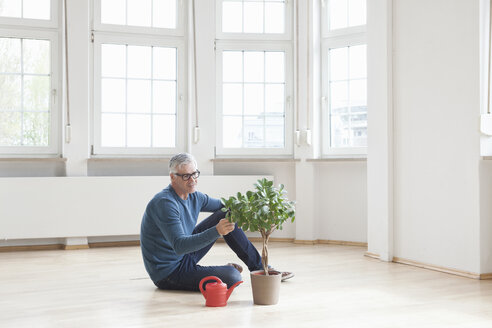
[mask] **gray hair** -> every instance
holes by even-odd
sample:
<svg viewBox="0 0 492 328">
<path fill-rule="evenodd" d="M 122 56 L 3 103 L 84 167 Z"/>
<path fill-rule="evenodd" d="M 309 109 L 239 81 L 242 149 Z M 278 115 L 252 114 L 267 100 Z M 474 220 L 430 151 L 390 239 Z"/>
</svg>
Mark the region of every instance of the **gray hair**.
<svg viewBox="0 0 492 328">
<path fill-rule="evenodd" d="M 189 164 L 193 164 L 197 169 L 197 163 L 195 159 L 192 154 L 186 153 L 180 153 L 176 155 L 175 155 L 170 159 L 169 164 L 169 173 L 176 173 L 180 166 Z"/>
</svg>

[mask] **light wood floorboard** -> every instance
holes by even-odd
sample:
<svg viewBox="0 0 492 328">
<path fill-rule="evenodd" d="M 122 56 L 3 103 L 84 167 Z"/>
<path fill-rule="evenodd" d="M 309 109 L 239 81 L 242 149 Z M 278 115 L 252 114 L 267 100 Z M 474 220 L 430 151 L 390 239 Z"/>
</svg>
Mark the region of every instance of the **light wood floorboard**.
<svg viewBox="0 0 492 328">
<path fill-rule="evenodd" d="M 278 269 L 295 271 L 296 277 L 282 284 L 279 304 L 272 306 L 257 306 L 252 303 L 249 274 L 243 271 L 244 284 L 235 289 L 225 308 L 208 308 L 204 306 L 204 299 L 200 293 L 160 291 L 149 280 L 143 266 L 139 247 L 100 248 L 81 250 L 58 250 L 0 253 L 0 327 L 242 327 L 456 327 L 492 327 L 492 281 L 476 280 L 395 263 L 387 263 L 365 256 L 363 247 L 328 245 L 298 245 L 291 243 L 271 243 L 270 255 L 272 263 Z M 203 261 L 205 265 L 222 264 L 238 260 L 225 243 L 217 243 Z"/>
</svg>

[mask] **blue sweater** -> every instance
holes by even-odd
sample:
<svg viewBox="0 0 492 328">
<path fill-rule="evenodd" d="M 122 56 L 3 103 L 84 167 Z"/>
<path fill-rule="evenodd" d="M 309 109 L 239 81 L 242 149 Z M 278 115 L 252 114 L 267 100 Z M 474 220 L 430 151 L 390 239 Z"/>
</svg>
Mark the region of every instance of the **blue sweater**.
<svg viewBox="0 0 492 328">
<path fill-rule="evenodd" d="M 178 266 L 184 254 L 190 253 L 199 250 L 213 242 L 220 236 L 215 227 L 210 228 L 200 233 L 192 234 L 200 212 L 215 212 L 222 207 L 220 200 L 212 198 L 198 191 L 190 194 L 186 200 L 181 199 L 170 185 L 154 196 L 148 205 L 142 219 L 140 239 L 144 265 L 152 281 L 156 283 L 170 275 Z"/>
</svg>

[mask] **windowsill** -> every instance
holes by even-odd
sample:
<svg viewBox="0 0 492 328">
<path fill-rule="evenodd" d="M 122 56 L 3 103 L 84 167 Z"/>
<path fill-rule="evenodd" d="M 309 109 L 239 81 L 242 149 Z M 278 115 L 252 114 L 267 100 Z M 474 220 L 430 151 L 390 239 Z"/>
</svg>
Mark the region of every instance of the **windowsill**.
<svg viewBox="0 0 492 328">
<path fill-rule="evenodd" d="M 306 162 L 328 162 L 347 161 L 363 162 L 367 161 L 367 155 L 340 155 L 338 156 L 332 156 L 315 159 L 306 159 Z"/>
<path fill-rule="evenodd" d="M 170 158 L 171 157 L 117 157 L 92 157 L 88 159 L 88 162 L 141 162 L 169 162 Z"/>
<path fill-rule="evenodd" d="M 59 157 L 3 157 L 5 158 L 0 157 L 0 162 L 67 162 L 67 158 Z"/>
<path fill-rule="evenodd" d="M 482 156 L 482 160 L 492 160 L 492 156 Z"/>
<path fill-rule="evenodd" d="M 290 158 L 284 158 L 278 157 L 279 158 L 272 157 L 267 158 L 265 157 L 259 158 L 255 158 L 233 157 L 221 157 L 219 158 L 211 159 L 212 162 L 222 163 L 235 162 L 284 162 L 289 163 L 300 162 L 300 159 Z"/>
</svg>

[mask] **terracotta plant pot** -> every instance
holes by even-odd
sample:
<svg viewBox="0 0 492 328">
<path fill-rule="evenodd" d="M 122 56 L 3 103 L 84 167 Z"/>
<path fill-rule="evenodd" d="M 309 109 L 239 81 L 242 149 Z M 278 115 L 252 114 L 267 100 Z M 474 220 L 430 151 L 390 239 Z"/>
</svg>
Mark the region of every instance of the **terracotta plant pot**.
<svg viewBox="0 0 492 328">
<path fill-rule="evenodd" d="M 261 305 L 270 305 L 277 304 L 279 299 L 279 295 L 281 280 L 281 273 L 273 270 L 269 271 L 269 276 L 265 275 L 264 270 L 250 272 L 252 288 L 254 304 Z"/>
</svg>

